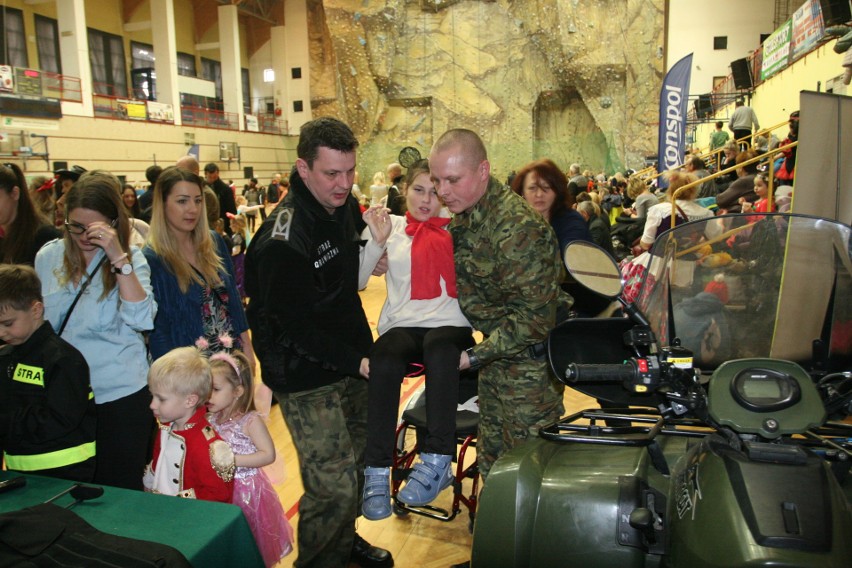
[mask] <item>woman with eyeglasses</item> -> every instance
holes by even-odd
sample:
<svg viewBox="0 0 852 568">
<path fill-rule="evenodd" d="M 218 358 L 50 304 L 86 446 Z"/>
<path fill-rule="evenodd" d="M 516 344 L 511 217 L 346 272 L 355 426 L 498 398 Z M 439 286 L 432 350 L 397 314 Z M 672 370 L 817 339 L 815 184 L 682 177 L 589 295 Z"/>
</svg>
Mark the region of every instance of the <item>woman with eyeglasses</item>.
<svg viewBox="0 0 852 568">
<path fill-rule="evenodd" d="M 149 442 L 153 429 L 153 418 L 149 409 L 150 397 L 147 387 L 148 359 L 143 333 L 153 328 L 156 309 L 147 261 L 138 248 L 129 246 L 130 228 L 126 209 L 120 199 L 120 183 L 116 177 L 106 171 L 93 171 L 82 175 L 66 194 L 65 237 L 47 243 L 36 256 L 35 269 L 42 282 L 46 318 L 61 337 L 78 349 L 87 360 L 97 411 L 95 483 L 142 490 L 141 474 L 147 461 Z"/>
<path fill-rule="evenodd" d="M 560 257 L 563 253 L 567 244 L 575 240 L 594 242 L 588 222 L 575 208 L 576 201 L 574 195 L 569 189 L 569 182 L 566 176 L 552 160 L 544 158 L 527 164 L 521 168 L 512 183 L 511 189 L 525 200 L 528 204 L 548 221 L 554 231 Z M 598 313 L 606 307 L 608 301 L 587 290 L 563 274 L 564 279 L 560 286 L 575 299 L 571 309 L 583 316 L 591 316 Z M 568 315 L 560 312 L 557 316 L 560 320 Z"/>
<path fill-rule="evenodd" d="M 556 233 L 560 254 L 568 243 L 575 240 L 593 241 L 585 220 L 573 207 L 575 202 L 573 195 L 568 190 L 568 179 L 554 162 L 548 159 L 542 159 L 525 165 L 518 173 L 513 180 L 511 189 L 547 220 Z"/>
<path fill-rule="evenodd" d="M 23 173 L 16 164 L 3 164 L 0 168 L 0 262 L 7 263 L 33 265 L 37 251 L 47 242 L 62 235 L 47 219 L 42 218 L 32 202 Z"/>
</svg>

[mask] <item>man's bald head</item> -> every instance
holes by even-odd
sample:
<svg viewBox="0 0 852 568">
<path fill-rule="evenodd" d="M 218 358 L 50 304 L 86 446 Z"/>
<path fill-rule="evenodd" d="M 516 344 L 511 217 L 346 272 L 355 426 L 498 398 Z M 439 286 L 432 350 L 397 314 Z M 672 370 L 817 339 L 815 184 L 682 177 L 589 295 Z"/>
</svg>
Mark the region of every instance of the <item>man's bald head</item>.
<svg viewBox="0 0 852 568">
<path fill-rule="evenodd" d="M 473 165 L 477 165 L 487 160 L 487 153 L 484 144 L 478 135 L 473 131 L 466 129 L 451 129 L 444 133 L 433 145 L 430 154 L 435 154 L 443 152 L 451 148 L 456 148 L 463 157 L 465 161 Z"/>
<path fill-rule="evenodd" d="M 462 213 L 471 209 L 485 194 L 488 187 L 490 175 L 490 167 L 484 145 L 478 135 L 469 130 L 455 129 L 446 132 L 436 141 L 431 150 L 429 160 L 431 176 L 439 196 L 452 213 Z"/>
<path fill-rule="evenodd" d="M 182 157 L 176 162 L 176 166 L 186 169 L 198 175 L 200 174 L 200 165 L 198 161 L 193 155 L 187 155 Z"/>
</svg>

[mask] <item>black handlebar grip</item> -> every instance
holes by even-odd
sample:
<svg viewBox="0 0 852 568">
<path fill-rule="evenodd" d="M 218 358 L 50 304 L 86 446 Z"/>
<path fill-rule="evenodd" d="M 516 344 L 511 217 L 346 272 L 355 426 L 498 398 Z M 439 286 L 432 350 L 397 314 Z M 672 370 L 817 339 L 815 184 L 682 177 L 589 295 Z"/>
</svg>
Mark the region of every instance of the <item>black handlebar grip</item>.
<svg viewBox="0 0 852 568">
<path fill-rule="evenodd" d="M 565 383 L 584 382 L 622 382 L 632 380 L 636 375 L 637 370 L 635 365 L 632 361 L 621 364 L 579 364 L 571 363 L 567 368 L 565 374 Z"/>
</svg>

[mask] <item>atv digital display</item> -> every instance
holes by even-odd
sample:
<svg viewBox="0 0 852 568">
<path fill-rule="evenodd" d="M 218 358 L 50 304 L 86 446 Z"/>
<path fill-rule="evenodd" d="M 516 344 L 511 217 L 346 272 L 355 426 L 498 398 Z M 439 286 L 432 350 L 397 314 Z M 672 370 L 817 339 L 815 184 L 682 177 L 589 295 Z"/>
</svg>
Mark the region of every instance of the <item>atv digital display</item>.
<svg viewBox="0 0 852 568">
<path fill-rule="evenodd" d="M 731 384 L 731 389 L 734 399 L 742 406 L 750 410 L 758 412 L 764 412 L 781 410 L 794 405 L 800 400 L 801 394 L 797 380 L 788 374 L 765 368 L 749 368 L 741 371 L 737 374 Z"/>
</svg>

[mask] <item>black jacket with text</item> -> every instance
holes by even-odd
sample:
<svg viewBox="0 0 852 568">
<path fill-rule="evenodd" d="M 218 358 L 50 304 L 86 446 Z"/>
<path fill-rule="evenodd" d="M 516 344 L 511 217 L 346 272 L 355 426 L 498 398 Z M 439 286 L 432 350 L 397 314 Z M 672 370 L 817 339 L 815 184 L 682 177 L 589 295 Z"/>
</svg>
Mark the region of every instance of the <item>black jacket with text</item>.
<svg viewBox="0 0 852 568">
<path fill-rule="evenodd" d="M 361 358 L 367 357 L 372 343 L 372 336 L 358 293 L 358 276 L 361 230 L 365 227 L 353 196 L 331 216 L 315 198 L 295 170 L 291 176 L 290 192 L 266 220 L 252 239 L 247 253 L 245 283 L 249 303 L 247 313 L 255 351 L 261 364 L 263 381 L 276 392 L 298 392 L 331 384 L 347 376 L 358 376 Z"/>
<path fill-rule="evenodd" d="M 49 322 L 45 322 L 20 346 L 4 346 L 0 354 L 0 446 L 3 450 L 7 469 L 79 481 L 92 481 L 95 467 L 95 444 L 96 412 L 87 363 L 79 351 L 56 335 Z"/>
</svg>

